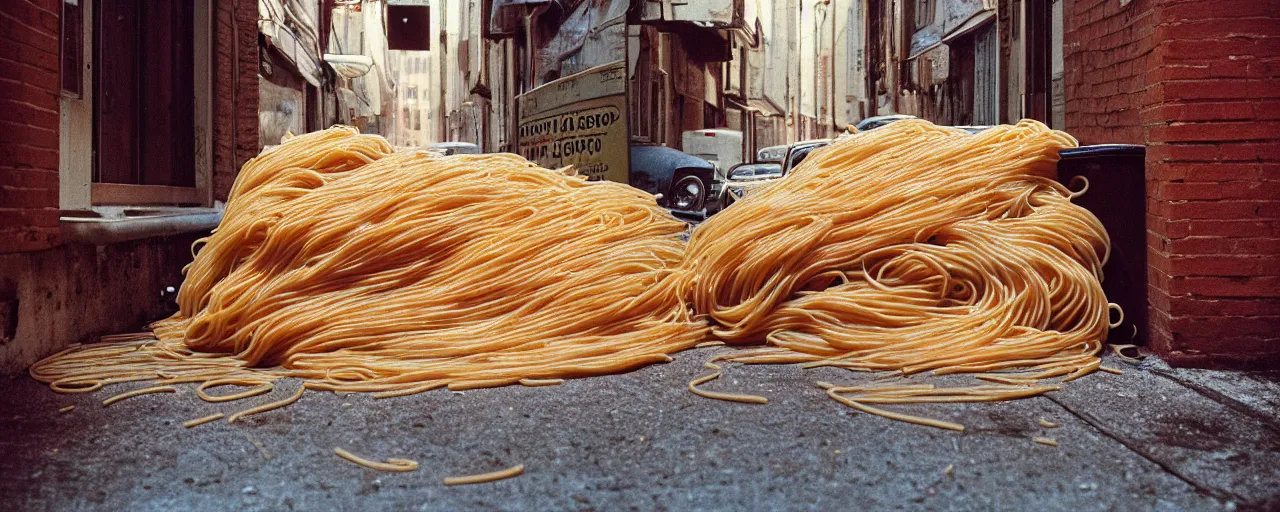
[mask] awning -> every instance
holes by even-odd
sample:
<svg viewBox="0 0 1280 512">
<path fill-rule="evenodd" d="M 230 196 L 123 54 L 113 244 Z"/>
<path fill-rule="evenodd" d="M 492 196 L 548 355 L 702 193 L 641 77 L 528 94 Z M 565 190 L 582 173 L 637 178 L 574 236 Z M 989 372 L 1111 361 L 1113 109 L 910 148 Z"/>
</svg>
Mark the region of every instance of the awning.
<svg viewBox="0 0 1280 512">
<path fill-rule="evenodd" d="M 313 86 L 320 87 L 323 82 L 322 62 L 318 50 L 318 44 L 315 38 L 315 29 L 305 13 L 300 15 L 283 0 L 265 0 L 258 3 L 259 16 L 258 27 L 260 33 L 266 36 L 271 45 L 288 60 L 301 77 Z M 290 23 L 298 29 L 290 27 Z"/>
<path fill-rule="evenodd" d="M 943 36 L 942 42 L 946 43 L 970 33 L 990 22 L 994 22 L 996 17 L 996 12 L 993 10 L 986 10 L 980 12 L 972 17 Z"/>
<path fill-rule="evenodd" d="M 739 98 L 726 96 L 725 101 L 729 107 L 749 112 L 757 113 L 764 116 L 781 116 L 783 111 L 767 99 L 748 99 L 744 101 Z"/>
<path fill-rule="evenodd" d="M 943 44 L 942 41 L 936 41 L 924 46 L 923 46 L 918 49 L 913 50 L 910 54 L 905 60 L 910 61 L 915 59 L 921 55 Z"/>
</svg>

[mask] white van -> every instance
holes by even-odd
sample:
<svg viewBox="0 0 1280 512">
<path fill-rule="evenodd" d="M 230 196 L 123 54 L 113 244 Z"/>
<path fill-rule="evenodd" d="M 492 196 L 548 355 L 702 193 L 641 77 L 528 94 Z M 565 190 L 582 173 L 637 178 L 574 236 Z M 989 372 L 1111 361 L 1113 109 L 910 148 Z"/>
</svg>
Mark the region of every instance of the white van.
<svg viewBox="0 0 1280 512">
<path fill-rule="evenodd" d="M 744 161 L 744 139 L 741 131 L 722 129 L 704 129 L 700 130 L 687 131 L 682 134 L 682 147 L 684 153 L 704 159 L 713 164 L 716 170 L 715 181 L 720 184 L 727 180 L 726 174 L 728 170 Z"/>
</svg>

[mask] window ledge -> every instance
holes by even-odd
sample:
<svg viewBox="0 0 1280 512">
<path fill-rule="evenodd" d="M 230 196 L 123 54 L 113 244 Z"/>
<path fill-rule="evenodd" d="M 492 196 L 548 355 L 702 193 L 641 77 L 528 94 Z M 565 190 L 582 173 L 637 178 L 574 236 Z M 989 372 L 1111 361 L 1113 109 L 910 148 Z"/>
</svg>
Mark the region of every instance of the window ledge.
<svg viewBox="0 0 1280 512">
<path fill-rule="evenodd" d="M 70 244 L 107 245 L 135 240 L 211 230 L 219 224 L 223 215 L 223 208 L 96 207 L 91 210 L 64 212 L 60 220 L 61 234 L 64 242 Z"/>
</svg>

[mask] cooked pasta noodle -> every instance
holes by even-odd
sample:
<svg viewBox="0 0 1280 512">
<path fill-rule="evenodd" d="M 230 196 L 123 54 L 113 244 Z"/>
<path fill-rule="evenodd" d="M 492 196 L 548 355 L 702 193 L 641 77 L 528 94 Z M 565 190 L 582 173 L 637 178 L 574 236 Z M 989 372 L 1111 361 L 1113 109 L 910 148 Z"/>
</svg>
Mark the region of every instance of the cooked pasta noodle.
<svg viewBox="0 0 1280 512">
<path fill-rule="evenodd" d="M 268 411 L 283 407 L 293 403 L 300 399 L 306 389 L 306 385 L 298 387 L 297 391 L 290 397 L 279 401 L 267 403 L 242 411 L 234 413 L 228 417 L 228 423 L 233 423 L 239 418 Z"/>
<path fill-rule="evenodd" d="M 202 399 L 209 402 L 219 402 L 232 401 L 259 395 L 271 391 L 274 387 L 273 383 L 252 380 L 238 379 L 217 379 L 202 382 L 196 389 L 197 395 Z M 205 392 L 210 387 L 226 385 L 251 385 L 258 384 L 257 386 L 241 392 L 228 395 L 210 395 Z"/>
<path fill-rule="evenodd" d="M 406 459 L 394 458 L 387 459 L 387 462 L 379 462 L 366 459 L 353 454 L 345 449 L 339 448 L 334 448 L 334 453 L 345 459 L 360 465 L 376 470 L 394 472 L 405 472 L 417 469 L 420 465 L 415 461 Z"/>
<path fill-rule="evenodd" d="M 747 363 L 804 363 L 806 367 L 830 366 L 857 371 L 886 372 L 891 380 L 917 373 L 971 373 L 1002 385 L 943 389 L 862 390 L 854 399 L 840 394 L 852 388 L 828 388 L 831 398 L 872 414 L 959 430 L 960 425 L 891 413 L 867 404 L 1002 400 L 1039 394 L 1056 388 L 1038 383 L 1057 376 L 1069 381 L 1099 369 L 1098 355 L 1107 333 L 1111 308 L 1099 285 L 1110 242 L 1098 218 L 1070 201 L 1076 194 L 1054 180 L 1059 150 L 1077 145 L 1072 137 L 1031 120 L 971 134 L 920 120 L 906 120 L 846 137 L 814 152 L 785 178 L 759 188 L 693 230 L 679 277 L 696 312 L 710 317 L 713 336 L 732 344 L 766 343 L 770 346 L 723 356 L 725 360 Z"/>
<path fill-rule="evenodd" d="M 220 419 L 224 417 L 224 413 L 216 413 L 207 416 L 187 421 L 182 424 L 186 428 L 191 428 Z"/>
<path fill-rule="evenodd" d="M 519 465 L 506 469 L 493 472 L 474 475 L 458 477 L 448 477 L 444 479 L 444 485 L 460 485 L 484 483 L 500 480 L 517 476 L 523 473 L 524 469 L 524 465 Z"/>
<path fill-rule="evenodd" d="M 198 395 L 208 401 L 232 400 L 267 392 L 280 377 L 299 377 L 309 389 L 376 393 L 379 398 L 408 395 L 446 386 L 455 390 L 524 383 L 547 385 L 559 379 L 613 373 L 671 360 L 669 355 L 704 340 L 707 324 L 694 316 L 669 278 L 683 258 L 685 224 L 657 205 L 652 195 L 619 183 L 589 182 L 568 170 L 548 171 L 512 154 L 440 156 L 408 149 L 396 151 L 382 138 L 340 127 L 292 138 L 246 163 L 232 188 L 223 221 L 209 237 L 200 240 L 178 295 L 179 313 L 151 325 L 151 333 L 111 336 L 99 343 L 72 348 L 33 365 L 31 375 L 61 392 L 90 392 L 117 381 L 152 380 L 165 384 L 200 383 Z M 258 386 L 232 395 L 209 395 L 205 389 L 225 384 Z"/>
<path fill-rule="evenodd" d="M 106 399 L 102 402 L 104 407 L 125 399 L 152 393 L 173 393 L 177 391 L 173 386 L 155 386 L 122 393 Z"/>
<path fill-rule="evenodd" d="M 555 386 L 563 384 L 564 380 L 562 379 L 532 379 L 526 378 L 518 380 L 520 384 L 525 386 L 532 387 Z"/>
<path fill-rule="evenodd" d="M 1113 353 L 1120 359 L 1128 363 L 1138 363 L 1142 361 L 1141 357 L 1130 356 L 1124 353 L 1125 350 L 1133 350 L 1137 353 L 1137 346 L 1130 344 L 1111 344 L 1110 347 Z"/>
<path fill-rule="evenodd" d="M 697 386 L 718 378 L 723 374 L 719 371 L 715 372 L 691 381 L 688 385 L 688 389 L 693 393 L 703 397 L 728 401 L 748 403 L 768 404 L 768 398 L 754 395 L 735 394 L 711 391 L 699 389 Z M 717 366 L 710 363 L 706 363 L 711 366 Z"/>
<path fill-rule="evenodd" d="M 1103 371 L 1109 373 L 1120 375 L 1124 373 L 1123 370 L 1118 369 L 1105 366 L 1099 366 L 1097 370 Z"/>
</svg>

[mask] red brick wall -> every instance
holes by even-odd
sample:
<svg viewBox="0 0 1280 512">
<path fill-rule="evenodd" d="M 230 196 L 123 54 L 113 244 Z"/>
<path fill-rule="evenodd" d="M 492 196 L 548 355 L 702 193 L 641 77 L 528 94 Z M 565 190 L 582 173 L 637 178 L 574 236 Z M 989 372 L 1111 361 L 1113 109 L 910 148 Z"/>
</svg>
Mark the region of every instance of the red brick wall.
<svg viewBox="0 0 1280 512">
<path fill-rule="evenodd" d="M 1156 285 L 1151 291 L 1152 325 L 1157 349 L 1180 362 L 1192 364 L 1236 363 L 1259 364 L 1280 359 L 1280 222 L 1280 79 L 1280 5 L 1262 0 L 1234 1 L 1198 1 L 1161 5 L 1150 70 L 1149 105 L 1142 115 L 1149 146 L 1148 169 L 1151 222 L 1150 273 Z"/>
<path fill-rule="evenodd" d="M 1149 291 L 1152 348 L 1178 364 L 1263 366 L 1280 362 L 1280 199 L 1280 49 L 1280 5 L 1264 0 L 1137 2 L 1122 10 L 1116 1 L 1077 1 L 1066 4 L 1069 22 L 1064 39 L 1068 86 L 1067 128 L 1085 143 L 1120 142 L 1147 144 Z M 1108 41 L 1109 24 L 1127 20 L 1120 37 Z M 1121 64 L 1108 72 L 1101 64 Z"/>
<path fill-rule="evenodd" d="M 1150 0 L 1136 0 L 1122 8 L 1118 0 L 1068 0 L 1064 5 L 1064 75 L 1066 103 L 1066 124 L 1070 131 L 1082 144 L 1111 143 L 1141 144 L 1145 142 L 1140 117 L 1146 80 L 1147 62 L 1154 42 L 1155 15 Z"/>
<path fill-rule="evenodd" d="M 59 95 L 59 2 L 55 0 L 6 0 L 0 3 L 0 253 L 46 249 L 58 243 Z"/>
<path fill-rule="evenodd" d="M 258 15 L 257 2 L 250 0 L 217 0 L 215 32 L 213 128 L 214 151 L 213 156 L 213 185 L 216 199 L 225 200 L 240 166 L 259 152 L 258 120 L 258 70 L 259 62 L 257 24 Z"/>
</svg>

